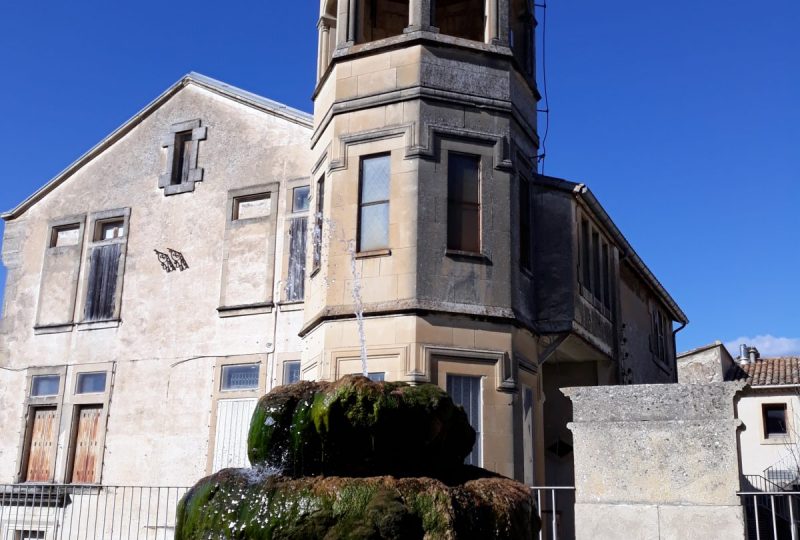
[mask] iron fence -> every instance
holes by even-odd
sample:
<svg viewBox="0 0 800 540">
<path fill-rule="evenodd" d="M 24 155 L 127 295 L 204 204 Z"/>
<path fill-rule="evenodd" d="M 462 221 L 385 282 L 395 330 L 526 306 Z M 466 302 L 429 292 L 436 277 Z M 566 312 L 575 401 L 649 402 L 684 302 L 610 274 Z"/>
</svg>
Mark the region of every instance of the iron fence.
<svg viewBox="0 0 800 540">
<path fill-rule="evenodd" d="M 541 521 L 541 528 L 537 540 L 559 540 L 574 537 L 574 496 L 575 488 L 566 486 L 558 487 L 546 487 L 532 486 L 531 489 L 536 501 Z"/>
<path fill-rule="evenodd" d="M 88 486 L 41 484 L 16 484 L 12 485 L 0 485 L 0 540 L 24 540 L 35 539 L 58 540 L 96 540 L 100 539 L 129 540 L 166 540 L 174 538 L 175 515 L 178 502 L 188 488 L 184 487 L 103 486 Z"/>
<path fill-rule="evenodd" d="M 745 514 L 747 536 L 748 540 L 798 540 L 798 507 L 800 493 L 783 491 L 742 491 L 738 493 L 741 499 Z"/>
</svg>

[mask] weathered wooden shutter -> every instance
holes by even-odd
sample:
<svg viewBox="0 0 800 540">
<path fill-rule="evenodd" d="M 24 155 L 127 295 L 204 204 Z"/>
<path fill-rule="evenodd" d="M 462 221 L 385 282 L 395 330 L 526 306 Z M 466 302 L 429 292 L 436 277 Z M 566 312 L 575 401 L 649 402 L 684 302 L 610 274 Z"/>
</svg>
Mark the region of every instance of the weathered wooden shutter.
<svg viewBox="0 0 800 540">
<path fill-rule="evenodd" d="M 481 393 L 481 377 L 471 376 L 458 376 L 447 374 L 447 391 L 450 395 L 455 403 L 462 406 L 467 414 L 468 419 L 470 424 L 476 432 L 476 441 L 471 453 L 465 458 L 465 463 L 470 465 L 481 466 L 481 442 L 482 420 Z"/>
<path fill-rule="evenodd" d="M 217 417 L 214 456 L 212 467 L 214 472 L 231 467 L 249 467 L 250 465 L 247 455 L 247 439 L 251 420 L 257 401 L 254 397 L 244 399 L 235 399 L 219 400 L 217 408 Z"/>
<path fill-rule="evenodd" d="M 96 470 L 102 456 L 102 450 L 100 446 L 100 438 L 102 410 L 102 405 L 82 406 L 79 411 L 74 443 L 74 457 L 72 477 L 71 482 L 76 483 L 96 483 L 98 480 Z"/>
<path fill-rule="evenodd" d="M 116 243 L 93 248 L 90 257 L 90 266 L 84 317 L 86 321 L 99 320 L 105 320 L 113 318 L 115 310 L 115 296 L 117 283 L 119 260 L 121 252 L 121 244 Z"/>
<path fill-rule="evenodd" d="M 307 217 L 291 219 L 290 228 L 289 262 L 286 291 L 287 300 L 293 301 L 302 300 L 304 297 L 304 285 L 306 257 Z"/>
<path fill-rule="evenodd" d="M 53 455 L 57 442 L 57 435 L 58 431 L 56 423 L 57 411 L 56 407 L 42 407 L 34 410 L 31 431 L 25 480 L 31 482 L 47 482 L 52 480 L 53 474 Z"/>
</svg>

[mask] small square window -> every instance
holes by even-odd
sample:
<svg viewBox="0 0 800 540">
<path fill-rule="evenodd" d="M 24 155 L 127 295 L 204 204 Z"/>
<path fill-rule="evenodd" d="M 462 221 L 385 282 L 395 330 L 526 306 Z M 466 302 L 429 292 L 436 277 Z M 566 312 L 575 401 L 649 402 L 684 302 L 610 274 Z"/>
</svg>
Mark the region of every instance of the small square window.
<svg viewBox="0 0 800 540">
<path fill-rule="evenodd" d="M 60 247 L 77 245 L 80 240 L 80 224 L 72 224 L 69 225 L 54 227 L 51 234 L 50 247 Z"/>
<path fill-rule="evenodd" d="M 310 186 L 301 186 L 293 189 L 292 213 L 308 211 L 310 204 Z"/>
<path fill-rule="evenodd" d="M 271 211 L 271 197 L 270 193 L 263 193 L 239 197 L 234 198 L 233 205 L 233 210 L 232 221 L 264 217 L 270 215 Z"/>
<path fill-rule="evenodd" d="M 106 372 L 94 372 L 92 373 L 82 373 L 78 375 L 76 387 L 76 394 L 103 393 L 106 387 Z"/>
<path fill-rule="evenodd" d="M 227 365 L 222 367 L 222 373 L 221 390 L 225 391 L 250 390 L 257 389 L 259 385 L 259 378 L 260 364 L 241 364 L 239 365 Z"/>
<path fill-rule="evenodd" d="M 117 220 L 99 221 L 96 227 L 95 241 L 112 240 L 112 239 L 121 238 L 125 236 L 124 220 L 119 219 Z"/>
<path fill-rule="evenodd" d="M 300 379 L 300 361 L 290 361 L 288 362 L 284 362 L 283 373 L 283 384 L 290 384 L 298 382 Z"/>
<path fill-rule="evenodd" d="M 764 438 L 781 437 L 788 434 L 788 429 L 786 416 L 787 408 L 785 403 L 779 404 L 762 404 L 762 413 L 764 429 Z"/>
<path fill-rule="evenodd" d="M 31 397 L 42 397 L 58 395 L 60 382 L 60 375 L 43 375 L 41 376 L 32 376 L 31 390 L 30 393 Z"/>
</svg>

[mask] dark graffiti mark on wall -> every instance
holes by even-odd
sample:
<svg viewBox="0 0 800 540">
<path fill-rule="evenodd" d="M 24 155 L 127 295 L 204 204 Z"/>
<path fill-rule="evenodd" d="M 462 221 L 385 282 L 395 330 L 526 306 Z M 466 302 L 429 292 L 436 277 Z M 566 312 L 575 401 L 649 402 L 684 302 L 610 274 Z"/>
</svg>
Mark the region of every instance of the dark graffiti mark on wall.
<svg viewBox="0 0 800 540">
<path fill-rule="evenodd" d="M 169 255 L 168 255 L 157 250 L 154 250 L 157 255 L 159 263 L 161 264 L 162 269 L 168 273 L 172 272 L 176 269 Z"/>
<path fill-rule="evenodd" d="M 167 247 L 169 254 L 154 250 L 157 255 L 158 260 L 163 270 L 168 273 L 172 272 L 176 270 L 183 271 L 189 268 L 189 266 L 185 258 L 182 253 Z"/>
<path fill-rule="evenodd" d="M 189 266 L 182 253 L 172 249 L 168 248 L 168 251 L 172 257 L 172 261 L 174 265 L 178 270 L 183 271 L 189 268 Z"/>
</svg>

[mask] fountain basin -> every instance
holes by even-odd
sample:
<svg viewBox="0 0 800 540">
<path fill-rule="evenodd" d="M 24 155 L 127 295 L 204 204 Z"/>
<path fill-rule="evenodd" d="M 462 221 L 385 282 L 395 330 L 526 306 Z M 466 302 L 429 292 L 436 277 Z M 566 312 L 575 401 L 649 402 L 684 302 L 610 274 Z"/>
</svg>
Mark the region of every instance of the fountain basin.
<svg viewBox="0 0 800 540">
<path fill-rule="evenodd" d="M 327 477 L 309 478 L 291 478 L 283 476 L 258 476 L 248 469 L 227 469 L 202 480 L 186 494 L 179 505 L 175 538 L 183 540 L 235 539 L 262 540 L 297 539 L 343 539 L 430 540 L 463 538 L 530 539 L 539 526 L 529 490 L 523 485 L 476 468 L 464 468 L 472 474 L 483 475 L 452 486 L 432 478 L 396 478 L 389 476 L 362 478 Z"/>
</svg>

